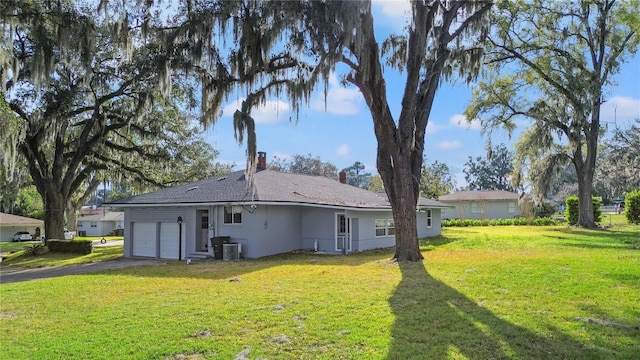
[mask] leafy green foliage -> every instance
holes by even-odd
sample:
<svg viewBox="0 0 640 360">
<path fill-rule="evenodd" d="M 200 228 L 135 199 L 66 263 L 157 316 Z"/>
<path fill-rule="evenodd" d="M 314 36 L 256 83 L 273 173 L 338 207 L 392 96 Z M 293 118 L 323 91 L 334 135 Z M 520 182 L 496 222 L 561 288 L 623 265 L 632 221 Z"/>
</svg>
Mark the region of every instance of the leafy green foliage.
<svg viewBox="0 0 640 360">
<path fill-rule="evenodd" d="M 628 192 L 625 196 L 625 216 L 628 222 L 634 224 L 640 224 L 640 190 L 633 190 L 635 191 Z"/>
<path fill-rule="evenodd" d="M 43 244 L 35 244 L 33 245 L 24 247 L 24 255 L 29 256 L 43 255 L 49 252 L 49 248 Z"/>
<path fill-rule="evenodd" d="M 274 156 L 273 160 L 266 165 L 271 170 L 317 176 L 324 176 L 330 178 L 337 179 L 338 175 L 336 166 L 332 163 L 328 161 L 326 162 L 321 160 L 318 156 L 314 156 L 310 154 L 306 155 L 301 155 L 297 154 L 288 160 Z"/>
<path fill-rule="evenodd" d="M 454 189 L 456 184 L 455 179 L 447 164 L 437 161 L 437 160 L 430 164 L 425 158 L 421 175 L 420 186 L 420 195 L 427 198 L 436 199 L 440 196 L 449 193 Z"/>
<path fill-rule="evenodd" d="M 349 167 L 342 169 L 341 172 L 346 172 L 346 179 L 348 184 L 354 186 L 365 189 L 370 186 L 371 173 L 364 171 L 366 166 L 357 160 L 354 164 Z"/>
<path fill-rule="evenodd" d="M 575 225 L 578 223 L 579 211 L 579 200 L 578 196 L 570 196 L 565 199 L 565 206 L 566 204 L 565 213 L 565 217 L 567 221 L 570 225 Z"/>
<path fill-rule="evenodd" d="M 64 240 L 50 239 L 52 240 L 47 240 L 46 244 L 51 252 L 69 253 L 82 254 L 84 255 L 93 253 L 93 242 L 90 240 Z"/>
<path fill-rule="evenodd" d="M 458 219 L 442 220 L 442 227 L 459 227 L 482 226 L 521 226 L 525 225 L 544 226 L 554 226 L 558 224 L 557 220 L 547 217 L 541 217 L 533 219 L 521 217 L 519 218 L 495 219 Z"/>
<path fill-rule="evenodd" d="M 565 217 L 570 225 L 577 225 L 579 218 L 579 196 L 570 196 L 565 199 L 566 206 L 565 213 Z M 602 218 L 601 210 L 602 202 L 598 197 L 592 197 L 593 207 L 593 218 L 596 223 L 600 223 Z"/>
<path fill-rule="evenodd" d="M 515 191 L 511 184 L 510 176 L 513 169 L 513 155 L 503 143 L 489 149 L 488 154 L 485 158 L 479 156 L 475 158 L 470 157 L 464 165 L 463 171 L 465 175 L 465 180 L 467 181 L 469 190 L 496 190 Z"/>
</svg>

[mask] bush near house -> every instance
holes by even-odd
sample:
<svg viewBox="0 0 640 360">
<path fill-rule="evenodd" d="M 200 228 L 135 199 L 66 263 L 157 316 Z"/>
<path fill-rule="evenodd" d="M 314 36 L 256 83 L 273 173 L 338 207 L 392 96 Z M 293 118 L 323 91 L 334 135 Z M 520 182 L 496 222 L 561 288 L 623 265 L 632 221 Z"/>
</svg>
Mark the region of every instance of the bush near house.
<svg viewBox="0 0 640 360">
<path fill-rule="evenodd" d="M 632 224 L 640 224 L 640 190 L 635 190 L 626 194 L 625 199 L 625 216 L 628 222 Z"/>
<path fill-rule="evenodd" d="M 47 246 L 51 252 L 70 253 L 85 254 L 89 254 L 93 252 L 93 242 L 89 240 L 57 240 L 53 239 L 47 241 Z"/>
<path fill-rule="evenodd" d="M 523 217 L 518 218 L 498 219 L 460 219 L 442 220 L 442 227 L 458 227 L 481 226 L 508 226 L 523 225 L 546 226 L 558 225 L 557 221 L 548 217 L 544 217 L 532 219 Z"/>
<path fill-rule="evenodd" d="M 566 204 L 565 217 L 570 225 L 574 225 L 578 224 L 579 214 L 579 196 L 570 196 L 566 198 Z M 595 223 L 601 223 L 601 211 L 602 201 L 596 197 L 592 197 L 593 205 L 593 211 L 594 219 Z"/>
</svg>

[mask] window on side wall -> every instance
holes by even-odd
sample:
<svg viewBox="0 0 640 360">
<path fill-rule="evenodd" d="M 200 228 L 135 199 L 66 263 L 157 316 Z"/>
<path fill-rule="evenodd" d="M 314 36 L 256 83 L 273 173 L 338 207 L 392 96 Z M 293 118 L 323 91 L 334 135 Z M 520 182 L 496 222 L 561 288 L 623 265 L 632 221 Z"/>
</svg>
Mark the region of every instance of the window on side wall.
<svg viewBox="0 0 640 360">
<path fill-rule="evenodd" d="M 242 222 L 242 207 L 240 206 L 224 206 L 224 224 L 241 224 Z"/>
<path fill-rule="evenodd" d="M 375 222 L 375 236 L 378 237 L 391 236 L 395 235 L 395 231 L 394 220 L 392 219 L 376 219 Z"/>
<path fill-rule="evenodd" d="M 516 212 L 516 203 L 514 202 L 508 202 L 508 213 L 512 214 Z"/>
<path fill-rule="evenodd" d="M 427 219 L 427 227 L 430 228 L 432 227 L 432 211 L 431 209 L 427 209 L 426 211 Z"/>
</svg>

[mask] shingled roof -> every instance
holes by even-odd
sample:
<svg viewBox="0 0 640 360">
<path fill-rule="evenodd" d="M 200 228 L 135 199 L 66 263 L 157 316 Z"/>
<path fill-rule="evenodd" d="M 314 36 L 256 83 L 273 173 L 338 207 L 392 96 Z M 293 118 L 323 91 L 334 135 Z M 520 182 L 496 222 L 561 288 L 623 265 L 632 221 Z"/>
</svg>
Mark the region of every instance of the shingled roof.
<svg viewBox="0 0 640 360">
<path fill-rule="evenodd" d="M 451 194 L 443 195 L 439 197 L 439 201 L 488 201 L 513 200 L 518 200 L 519 196 L 517 193 L 506 191 L 459 191 Z"/>
<path fill-rule="evenodd" d="M 239 171 L 216 178 L 211 178 L 187 184 L 114 201 L 105 204 L 115 207 L 120 206 L 126 207 L 133 206 L 167 205 L 206 204 L 254 203 L 288 203 L 331 206 L 345 208 L 374 209 L 391 209 L 385 193 L 379 194 L 336 181 L 327 177 L 287 173 L 266 169 L 258 170 L 254 176 L 254 188 L 249 188 L 243 171 Z M 419 205 L 433 207 L 448 207 L 448 205 L 431 200 Z"/>
</svg>

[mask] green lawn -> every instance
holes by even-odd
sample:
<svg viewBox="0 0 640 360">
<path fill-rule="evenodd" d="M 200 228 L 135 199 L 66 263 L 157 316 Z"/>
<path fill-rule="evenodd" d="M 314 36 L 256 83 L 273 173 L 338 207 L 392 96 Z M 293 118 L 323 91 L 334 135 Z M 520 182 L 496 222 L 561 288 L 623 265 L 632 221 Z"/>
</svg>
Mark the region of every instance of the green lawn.
<svg viewBox="0 0 640 360">
<path fill-rule="evenodd" d="M 640 354 L 640 314 L 638 307 L 640 288 L 640 227 L 616 224 L 608 230 L 587 230 L 562 227 L 495 227 L 445 228 L 443 238 L 422 241 L 425 259 L 422 263 L 399 264 L 389 261 L 392 251 L 382 250 L 344 256 L 324 256 L 302 253 L 241 262 L 202 262 L 190 265 L 177 261 L 162 266 L 130 268 L 92 274 L 0 285 L 0 359 L 42 359 L 65 358 L 104 359 L 232 359 L 244 350 L 247 359 L 634 359 Z"/>
</svg>

